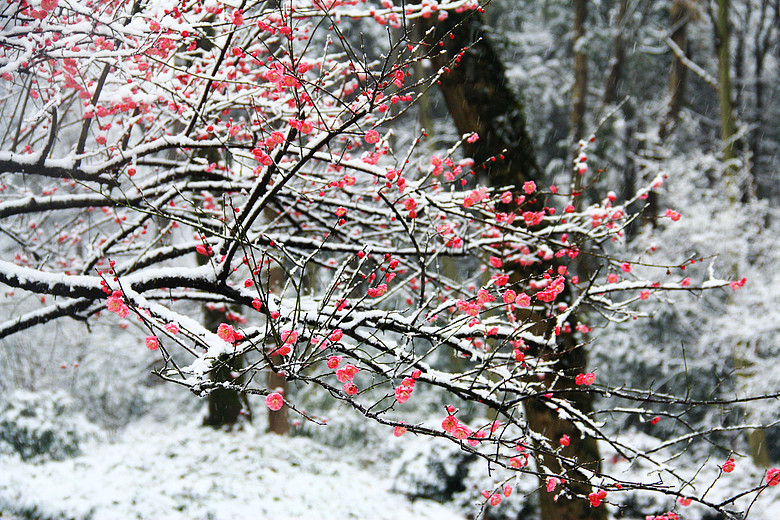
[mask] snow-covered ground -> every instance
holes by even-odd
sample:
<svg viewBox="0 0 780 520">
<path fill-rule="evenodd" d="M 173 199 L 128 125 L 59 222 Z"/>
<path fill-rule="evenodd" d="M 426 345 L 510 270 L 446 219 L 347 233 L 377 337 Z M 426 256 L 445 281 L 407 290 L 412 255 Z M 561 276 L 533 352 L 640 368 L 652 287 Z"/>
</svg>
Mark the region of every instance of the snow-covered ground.
<svg viewBox="0 0 780 520">
<path fill-rule="evenodd" d="M 128 427 L 115 443 L 97 443 L 86 446 L 84 455 L 60 462 L 24 463 L 14 457 L 0 458 L 0 515 L 26 512 L 35 518 L 54 519 L 126 520 L 131 519 L 276 519 L 338 520 L 353 518 L 378 520 L 403 518 L 456 520 L 464 517 L 455 511 L 428 500 L 412 501 L 392 491 L 385 464 L 368 463 L 370 453 L 356 453 L 354 449 L 326 447 L 306 437 L 282 437 L 263 433 L 251 427 L 231 432 L 215 431 L 195 424 L 167 425 L 144 420 Z"/>
<path fill-rule="evenodd" d="M 201 427 L 198 419 L 187 422 L 173 418 L 161 422 L 150 415 L 126 427 L 114 442 L 92 440 L 82 447 L 84 455 L 62 461 L 23 462 L 15 455 L 0 455 L 0 520 L 28 518 L 39 520 L 219 519 L 242 520 L 287 519 L 326 520 L 359 519 L 378 520 L 403 518 L 461 520 L 479 510 L 480 489 L 492 489 L 501 476 L 487 477 L 484 465 L 478 460 L 457 470 L 465 472 L 467 487 L 445 506 L 425 499 L 412 500 L 392 489 L 419 495 L 417 487 L 439 483 L 440 475 L 426 465 L 437 461 L 457 466 L 457 446 L 408 435 L 395 439 L 390 431 L 366 429 L 361 441 L 348 431 L 348 417 L 338 426 L 338 420 L 320 435 L 329 445 L 305 436 L 284 437 L 263 433 L 263 424 L 228 432 Z M 686 479 L 696 478 L 695 488 L 687 488 L 695 497 L 708 488 L 707 499 L 717 503 L 732 495 L 735 489 L 748 489 L 761 483 L 766 469 L 753 467 L 748 458 L 737 456 L 736 471 L 723 475 L 718 468 L 726 459 L 708 460 L 698 467 L 686 462 L 680 470 Z M 673 497 L 639 491 L 631 498 L 618 493 L 609 500 L 630 505 L 623 518 L 637 520 L 675 509 L 682 520 L 702 520 L 708 513 L 702 506 L 681 507 Z M 658 482 L 657 467 L 644 460 L 630 465 L 602 444 L 601 448 L 609 472 L 634 482 Z M 531 476 L 514 481 L 516 492 L 493 514 L 510 518 L 529 518 L 528 503 L 539 486 Z M 744 509 L 756 498 L 748 517 L 753 520 L 777 520 L 780 516 L 780 501 L 777 487 L 740 499 L 737 509 Z M 620 441 L 645 449 L 657 444 L 657 439 L 633 432 Z M 339 448 L 334 446 L 338 440 L 349 441 Z M 617 508 L 608 504 L 611 514 L 617 515 Z M 670 454 L 658 453 L 660 461 Z"/>
</svg>

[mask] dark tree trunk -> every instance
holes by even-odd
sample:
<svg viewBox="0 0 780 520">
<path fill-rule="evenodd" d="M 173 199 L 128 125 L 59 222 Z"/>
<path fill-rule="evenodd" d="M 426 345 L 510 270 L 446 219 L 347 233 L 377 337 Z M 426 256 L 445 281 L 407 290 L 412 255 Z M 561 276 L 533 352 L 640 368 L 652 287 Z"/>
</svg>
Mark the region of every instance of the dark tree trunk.
<svg viewBox="0 0 780 520">
<path fill-rule="evenodd" d="M 667 103 L 665 113 L 660 125 L 658 135 L 661 142 L 665 141 L 678 118 L 684 97 L 687 75 L 687 68 L 682 59 L 673 53 L 669 74 L 667 94 Z M 670 12 L 670 23 L 673 29 L 671 40 L 687 54 L 687 33 L 688 21 L 690 17 L 683 0 L 674 0 Z"/>
<path fill-rule="evenodd" d="M 478 173 L 486 173 L 492 185 L 499 186 L 522 183 L 540 177 L 533 144 L 526 128 L 526 118 L 523 104 L 509 86 L 503 64 L 491 45 L 484 30 L 481 18 L 475 15 L 452 15 L 443 22 L 438 22 L 430 44 L 436 54 L 433 60 L 435 68 L 448 67 L 449 71 L 441 79 L 440 88 L 456 127 L 460 133 L 476 132 L 480 139 L 474 143 L 465 143 L 465 152 L 475 160 Z M 461 50 L 468 48 L 467 52 L 456 63 L 449 63 Z M 446 53 L 438 54 L 439 47 L 438 40 L 443 42 Z M 454 36 L 451 40 L 447 35 L 451 30 Z"/>
<path fill-rule="evenodd" d="M 249 409 L 244 396 L 235 390 L 218 388 L 208 394 L 208 411 L 203 421 L 203 425 L 215 428 L 230 427 L 236 424 L 241 416 L 243 410 L 249 418 Z M 243 365 L 243 357 L 238 357 L 225 362 L 211 373 L 211 380 L 215 382 L 233 382 L 237 381 L 234 377 L 235 372 L 241 369 Z M 224 313 L 213 310 L 204 309 L 204 323 L 209 330 L 216 331 L 218 326 L 224 317 Z"/>
<path fill-rule="evenodd" d="M 503 64 L 486 35 L 479 16 L 450 16 L 446 25 L 437 25 L 433 44 L 438 50 L 438 40 L 445 42 L 446 55 L 437 57 L 434 64 L 437 68 L 444 66 L 464 48 L 470 48 L 460 58 L 458 64 L 441 80 L 440 87 L 459 133 L 478 132 L 481 139 L 466 149 L 478 163 L 486 162 L 489 181 L 492 186 L 517 185 L 530 180 L 542 181 L 532 143 L 526 128 L 524 108 L 521 100 L 509 87 Z M 582 463 L 597 467 L 599 459 L 598 450 L 595 439 L 581 438 L 572 422 L 561 420 L 557 413 L 536 401 L 527 402 L 526 412 L 530 428 L 554 440 L 567 433 L 572 440 L 566 454 L 576 458 Z M 543 520 L 604 520 L 607 512 L 604 507 L 592 508 L 586 499 L 552 501 L 549 493 L 541 492 L 540 504 Z M 586 365 L 586 353 L 584 349 L 564 348 L 560 350 L 540 352 L 540 356 L 548 358 L 556 357 L 566 370 L 579 371 Z M 579 392 L 571 395 L 571 401 L 586 413 L 592 410 L 592 396 L 587 393 Z M 592 491 L 588 484 L 571 487 L 578 494 L 586 496 Z M 531 273 L 518 271 L 512 275 L 517 279 L 526 277 Z M 544 460 L 552 470 L 556 468 L 552 460 Z M 453 29 L 454 39 L 444 35 Z M 492 162 L 491 158 L 501 155 L 505 157 Z"/>
<path fill-rule="evenodd" d="M 627 22 L 628 0 L 620 0 L 618 18 L 618 31 L 615 37 L 613 55 L 610 64 L 610 70 L 605 83 L 603 98 L 603 105 L 607 106 L 614 103 L 617 100 L 619 84 L 622 78 L 625 61 L 625 50 L 624 33 Z"/>
<path fill-rule="evenodd" d="M 584 49 L 585 39 L 585 26 L 587 14 L 587 0 L 573 0 L 574 18 L 574 37 L 573 44 L 574 66 L 574 83 L 572 89 L 571 135 L 572 141 L 577 142 L 585 137 L 585 125 L 587 82 L 587 56 Z"/>
<path fill-rule="evenodd" d="M 233 390 L 219 388 L 212 391 L 208 397 L 208 413 L 203 421 L 203 425 L 215 428 L 229 427 L 237 423 L 243 408 L 243 402 L 239 393 Z M 212 373 L 212 381 L 216 381 L 220 382 L 232 380 L 231 373 L 237 368 L 236 361 L 240 362 L 241 358 L 237 358 L 232 362 L 227 364 Z"/>
</svg>

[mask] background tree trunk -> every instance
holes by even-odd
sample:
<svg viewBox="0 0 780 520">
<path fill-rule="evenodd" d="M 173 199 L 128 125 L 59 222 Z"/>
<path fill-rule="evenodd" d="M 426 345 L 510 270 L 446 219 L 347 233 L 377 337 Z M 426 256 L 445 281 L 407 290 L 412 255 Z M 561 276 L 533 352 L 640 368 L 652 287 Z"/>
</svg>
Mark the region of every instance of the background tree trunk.
<svg viewBox="0 0 780 520">
<path fill-rule="evenodd" d="M 587 16 L 587 0 L 573 0 L 574 24 L 573 52 L 574 58 L 574 83 L 572 87 L 572 101 L 571 124 L 570 130 L 572 141 L 577 142 L 585 137 L 585 126 L 587 83 L 587 56 L 584 49 L 585 41 L 585 24 Z"/>
<path fill-rule="evenodd" d="M 584 51 L 585 39 L 585 24 L 587 16 L 587 0 L 573 0 L 574 20 L 573 26 L 574 30 L 573 46 L 574 64 L 574 82 L 571 95 L 572 100 L 570 130 L 570 141 L 575 144 L 585 137 L 585 126 L 587 83 L 587 56 Z M 572 192 L 576 195 L 575 208 L 581 204 L 582 197 L 577 195 L 582 194 L 583 176 L 576 171 L 573 172 Z"/>
<path fill-rule="evenodd" d="M 465 150 L 479 163 L 486 160 L 489 183 L 494 186 L 519 185 L 529 180 L 542 181 L 531 140 L 526 128 L 524 107 L 521 99 L 509 88 L 504 66 L 482 28 L 482 20 L 477 16 L 449 16 L 447 25 L 437 24 L 434 43 L 444 41 L 447 54 L 436 57 L 434 65 L 441 68 L 464 47 L 470 49 L 460 57 L 459 65 L 441 79 L 440 87 L 459 133 L 478 132 L 481 139 Z M 598 447 L 594 439 L 587 438 L 581 439 L 579 432 L 571 422 L 560 419 L 559 414 L 538 401 L 526 401 L 526 413 L 530 428 L 554 440 L 567 433 L 572 440 L 565 454 L 576 458 L 583 464 L 597 467 L 599 459 Z M 605 507 L 592 508 L 586 499 L 552 501 L 552 494 L 541 491 L 540 496 L 541 520 L 602 520 L 606 518 Z M 576 372 L 586 365 L 586 351 L 581 348 L 564 348 L 557 351 L 537 353 L 548 359 L 555 357 L 562 366 Z M 578 392 L 569 400 L 585 413 L 593 410 L 592 397 L 590 393 Z M 576 493 L 586 496 L 591 492 L 591 486 L 584 484 L 571 486 Z M 552 459 L 542 461 L 553 471 L 560 470 Z M 528 272 L 516 272 L 514 278 L 528 277 Z M 501 154 L 505 159 L 492 162 L 490 158 Z M 453 30 L 454 38 L 445 37 L 448 30 Z"/>
<path fill-rule="evenodd" d="M 268 423 L 267 432 L 274 433 L 280 435 L 284 435 L 288 434 L 290 429 L 288 407 L 285 405 L 277 411 L 269 410 L 268 415 Z M 267 387 L 271 390 L 281 391 L 282 395 L 285 395 L 288 386 L 285 378 L 270 370 L 267 374 Z"/>
<path fill-rule="evenodd" d="M 780 25 L 780 2 L 775 0 L 774 5 L 770 5 L 770 0 L 762 0 L 758 17 L 759 23 L 753 35 L 753 75 L 754 95 L 753 124 L 755 128 L 751 131 L 749 144 L 752 159 L 751 170 L 756 181 L 755 186 L 757 198 L 770 198 L 772 194 L 772 182 L 760 182 L 762 174 L 769 171 L 774 172 L 775 168 L 770 154 L 764 154 L 763 138 L 765 131 L 765 103 L 764 94 L 766 85 L 764 77 L 766 58 L 776 39 L 774 32 Z M 765 165 L 764 155 L 766 155 L 769 164 Z"/>
<path fill-rule="evenodd" d="M 458 132 L 465 133 L 476 132 L 480 138 L 474 143 L 465 143 L 465 152 L 476 161 L 477 173 L 486 173 L 493 187 L 521 183 L 534 179 L 539 180 L 540 176 L 532 141 L 527 131 L 524 105 L 511 89 L 507 80 L 503 63 L 488 41 L 481 19 L 475 15 L 451 15 L 443 22 L 437 22 L 430 43 L 432 49 L 439 50 L 438 42 L 443 41 L 446 53 L 436 54 L 432 61 L 436 68 L 448 67 L 450 71 L 441 78 L 440 88 Z M 461 50 L 469 48 L 457 63 L 449 63 Z M 454 38 L 446 36 L 452 30 Z"/>
<path fill-rule="evenodd" d="M 736 146 L 734 139 L 736 132 L 736 124 L 734 116 L 734 110 L 732 85 L 730 45 L 730 28 L 729 24 L 730 0 L 718 0 L 716 18 L 716 47 L 718 66 L 719 104 L 721 124 L 721 138 L 723 145 L 723 160 L 728 163 L 736 158 Z M 733 165 L 725 170 L 726 175 L 730 176 L 734 174 Z"/>
<path fill-rule="evenodd" d="M 669 72 L 666 109 L 659 127 L 658 135 L 661 142 L 665 141 L 672 129 L 679 115 L 684 97 L 687 77 L 687 68 L 680 57 L 673 53 Z M 688 42 L 687 31 L 688 23 L 692 15 L 688 10 L 686 0 L 674 0 L 670 12 L 670 24 L 672 28 L 671 40 L 688 55 Z"/>
<path fill-rule="evenodd" d="M 680 113 L 685 95 L 688 69 L 682 58 L 677 53 L 672 52 L 667 85 L 666 104 L 664 114 L 659 124 L 658 133 L 658 144 L 662 147 L 673 130 Z M 691 6 L 691 0 L 673 0 L 670 12 L 671 41 L 689 58 L 687 27 L 689 22 L 695 15 L 695 6 Z M 649 217 L 643 221 L 655 228 L 657 224 L 657 217 L 659 213 L 659 195 L 657 191 L 653 190 L 648 193 L 646 213 Z M 652 179 L 644 179 L 648 181 Z"/>
<path fill-rule="evenodd" d="M 280 409 L 276 411 L 268 409 L 268 421 L 267 432 L 274 433 L 280 435 L 284 435 L 288 434 L 290 429 L 288 408 L 285 404 Z M 286 399 L 288 387 L 286 378 L 273 370 L 268 370 L 266 378 L 266 382 L 267 388 L 271 391 L 276 391 L 282 394 Z M 269 266 L 269 271 L 268 290 L 280 295 L 283 288 L 283 283 L 284 273 L 282 269 L 278 266 Z M 272 216 L 268 210 L 265 216 L 270 219 Z M 274 361 L 278 362 L 278 355 Z"/>
<path fill-rule="evenodd" d="M 618 16 L 618 28 L 614 42 L 613 55 L 610 64 L 610 68 L 605 85 L 603 97 L 603 105 L 607 106 L 614 103 L 617 99 L 619 84 L 622 78 L 625 61 L 625 44 L 623 35 L 627 24 L 628 0 L 620 0 Z"/>
</svg>

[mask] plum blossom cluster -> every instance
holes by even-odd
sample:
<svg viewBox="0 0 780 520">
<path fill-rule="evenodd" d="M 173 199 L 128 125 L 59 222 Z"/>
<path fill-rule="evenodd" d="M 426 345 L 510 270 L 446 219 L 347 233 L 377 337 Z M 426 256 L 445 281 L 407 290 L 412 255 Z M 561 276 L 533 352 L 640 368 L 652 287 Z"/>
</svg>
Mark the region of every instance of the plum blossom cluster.
<svg viewBox="0 0 780 520">
<path fill-rule="evenodd" d="M 235 331 L 232 325 L 225 323 L 221 323 L 217 329 L 217 336 L 224 341 L 228 343 L 234 343 L 243 339 L 243 335 L 239 332 Z"/>
<path fill-rule="evenodd" d="M 411 377 L 404 378 L 402 382 L 394 389 L 395 397 L 399 404 L 402 404 L 409 400 L 414 389 L 416 377 L 417 378 L 421 376 L 421 371 L 416 369 Z"/>
<path fill-rule="evenodd" d="M 498 506 L 502 502 L 503 498 L 507 498 L 511 496 L 513 489 L 511 485 L 507 484 L 502 487 L 501 492 L 495 492 L 491 494 L 491 492 L 487 490 L 482 490 L 482 495 L 491 506 Z"/>
<path fill-rule="evenodd" d="M 112 292 L 108 297 L 106 306 L 109 311 L 115 313 L 121 318 L 125 318 L 129 315 L 130 311 L 124 301 L 123 297 L 122 292 L 117 290 Z"/>
<path fill-rule="evenodd" d="M 486 438 L 500 428 L 501 424 L 499 421 L 495 421 L 489 425 L 486 429 L 481 428 L 474 431 L 466 425 L 458 420 L 455 415 L 456 411 L 453 406 L 447 406 L 448 414 L 442 422 L 441 426 L 443 430 L 453 436 L 454 439 L 461 440 L 466 440 L 469 446 L 474 447 L 478 446 Z"/>
<path fill-rule="evenodd" d="M 354 383 L 355 375 L 361 370 L 354 365 L 350 363 L 341 368 L 338 368 L 341 361 L 340 356 L 331 356 L 328 360 L 328 367 L 335 370 L 337 380 L 343 384 L 343 389 L 346 395 L 353 396 L 357 394 L 359 390 L 357 386 Z"/>
<path fill-rule="evenodd" d="M 575 381 L 576 385 L 580 385 L 587 386 L 592 385 L 595 381 L 596 377 L 594 373 L 590 373 L 584 374 L 580 373 L 575 377 Z"/>
</svg>

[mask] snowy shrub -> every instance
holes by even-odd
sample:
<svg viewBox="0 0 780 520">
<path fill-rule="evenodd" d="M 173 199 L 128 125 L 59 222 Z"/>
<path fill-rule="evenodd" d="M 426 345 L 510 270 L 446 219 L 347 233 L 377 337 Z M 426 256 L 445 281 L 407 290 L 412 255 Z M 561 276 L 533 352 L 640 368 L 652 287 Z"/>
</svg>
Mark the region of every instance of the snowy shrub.
<svg viewBox="0 0 780 520">
<path fill-rule="evenodd" d="M 352 445 L 369 446 L 378 446 L 386 440 L 387 431 L 379 425 L 368 423 L 363 420 L 351 410 L 337 407 L 333 409 L 328 417 L 324 417 L 326 425 L 319 425 L 308 422 L 295 422 L 293 433 L 300 436 L 313 438 L 318 442 L 336 448 L 341 448 Z"/>
<path fill-rule="evenodd" d="M 55 392 L 46 394 L 18 391 L 0 398 L 0 452 L 9 453 L 17 453 L 22 459 L 47 458 L 59 460 L 78 455 L 81 442 L 96 434 L 96 428 L 80 415 L 73 413 L 74 403 L 64 392 Z"/>
<path fill-rule="evenodd" d="M 466 518 L 476 518 L 481 512 L 483 520 L 511 520 L 539 518 L 539 510 L 537 493 L 539 489 L 537 482 L 533 479 L 512 477 L 507 481 L 505 473 L 498 471 L 494 472 L 490 475 L 486 475 L 483 462 L 478 459 L 474 459 L 466 466 L 463 480 L 466 486 L 462 491 L 455 494 L 451 502 L 461 510 Z M 511 496 L 502 500 L 499 507 L 488 507 L 484 500 L 478 500 L 474 497 L 482 497 L 482 492 L 486 490 L 492 493 L 498 492 L 508 485 L 512 488 Z"/>
<path fill-rule="evenodd" d="M 84 367 L 73 397 L 80 402 L 80 407 L 89 420 L 107 430 L 115 430 L 124 426 L 133 419 L 142 416 L 152 408 L 152 389 L 137 383 L 143 376 L 140 368 L 131 364 L 138 361 L 127 359 L 131 356 L 124 356 L 121 361 L 127 361 L 123 372 L 119 366 L 111 366 L 111 359 L 103 360 L 94 359 L 92 364 Z"/>
<path fill-rule="evenodd" d="M 393 490 L 414 498 L 425 498 L 443 502 L 451 500 L 454 495 L 466 488 L 465 481 L 468 466 L 476 457 L 463 451 L 453 444 L 436 443 L 434 447 L 431 442 L 420 442 L 408 447 L 400 458 L 395 461 L 391 469 L 391 474 L 394 481 Z"/>
</svg>

